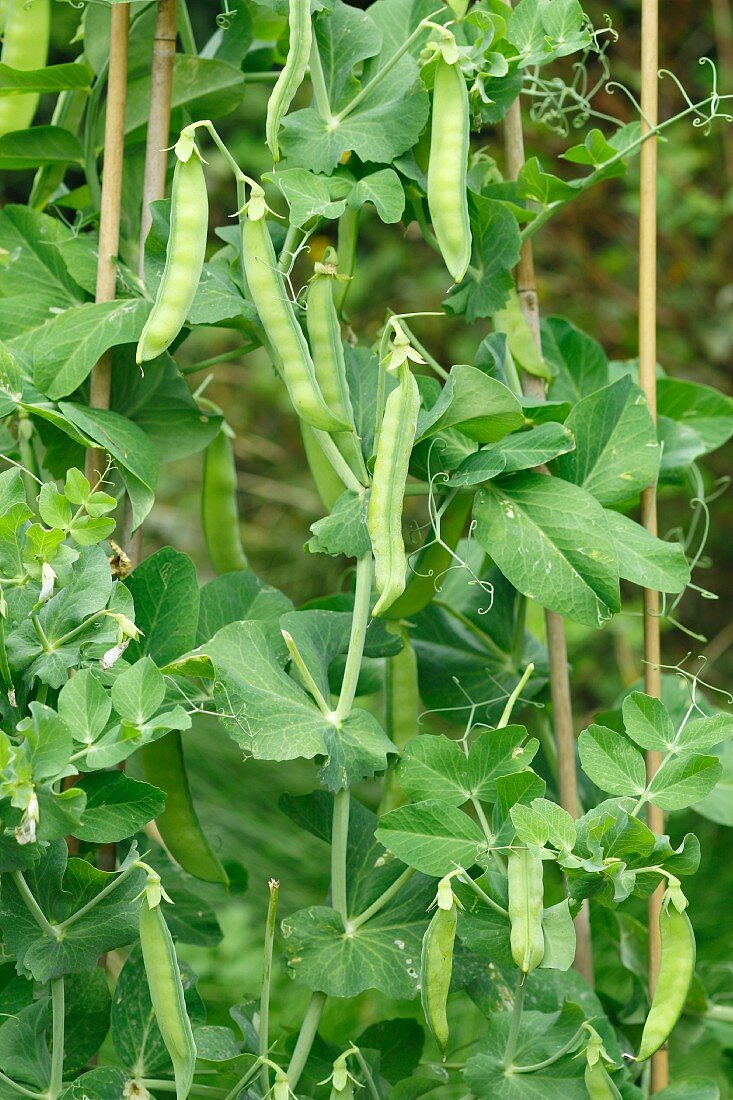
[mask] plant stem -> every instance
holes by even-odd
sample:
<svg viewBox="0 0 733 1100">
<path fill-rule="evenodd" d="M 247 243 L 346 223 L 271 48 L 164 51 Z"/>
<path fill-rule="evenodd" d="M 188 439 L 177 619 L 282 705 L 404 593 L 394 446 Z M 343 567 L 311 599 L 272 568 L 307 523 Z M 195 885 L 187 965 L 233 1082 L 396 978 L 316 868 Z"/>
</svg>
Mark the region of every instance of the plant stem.
<svg viewBox="0 0 733 1100">
<path fill-rule="evenodd" d="M 335 720 L 339 722 L 344 720 L 351 711 L 357 687 L 371 605 L 371 590 L 374 566 L 373 555 L 369 552 L 357 561 L 354 605 L 349 645 L 339 699 L 335 714 Z"/>
<path fill-rule="evenodd" d="M 37 611 L 32 611 L 30 617 L 36 633 L 44 652 L 48 653 L 52 652 L 53 647 L 51 645 L 45 633 Z"/>
<path fill-rule="evenodd" d="M 78 910 L 56 926 L 59 933 L 63 932 L 83 917 L 123 883 L 140 865 L 133 863 L 122 871 L 98 893 Z"/>
<path fill-rule="evenodd" d="M 308 1058 L 320 1021 L 327 997 L 325 993 L 316 990 L 312 995 L 302 1023 L 296 1044 L 287 1070 L 288 1082 L 291 1090 L 294 1094 L 299 1080 Z"/>
<path fill-rule="evenodd" d="M 198 51 L 188 9 L 187 0 L 179 0 L 179 5 L 177 15 L 177 25 L 182 47 L 184 53 L 194 56 L 198 56 Z"/>
<path fill-rule="evenodd" d="M 267 1057 L 269 1045 L 269 1005 L 273 950 L 274 942 L 279 891 L 279 883 L 275 880 L 271 880 L 268 884 L 269 890 L 269 900 L 267 913 L 264 950 L 263 971 L 260 1004 L 259 1021 L 259 1055 L 263 1060 Z M 262 1096 L 266 1096 L 270 1088 L 269 1066 L 263 1061 L 261 1073 Z"/>
<path fill-rule="evenodd" d="M 18 870 L 10 873 L 14 882 L 26 906 L 41 930 L 50 938 L 56 941 L 60 939 L 59 928 L 50 923 L 41 909 L 35 897 L 28 886 L 22 872 Z"/>
<path fill-rule="evenodd" d="M 289 226 L 280 254 L 278 265 L 279 270 L 285 272 L 289 270 L 292 265 L 295 254 L 295 246 L 298 236 L 303 232 L 298 226 Z"/>
<path fill-rule="evenodd" d="M 316 36 L 314 32 L 312 36 L 309 64 L 309 68 L 312 88 L 317 110 L 322 120 L 327 123 L 331 122 L 333 118 L 320 55 Z"/>
<path fill-rule="evenodd" d="M 468 886 L 484 903 L 504 917 L 508 919 L 508 912 L 485 892 L 470 876 L 467 872 L 459 877 L 459 881 Z"/>
<path fill-rule="evenodd" d="M 285 642 L 292 660 L 298 670 L 306 688 L 313 698 L 324 716 L 328 717 L 331 713 L 331 708 L 319 688 L 306 664 L 291 635 L 283 629 L 281 633 Z"/>
<path fill-rule="evenodd" d="M 513 1061 L 516 1051 L 521 1023 L 526 987 L 527 973 L 521 972 L 519 978 L 513 1008 L 511 1022 L 504 1053 L 503 1064 L 505 1070 L 513 1066 Z"/>
<path fill-rule="evenodd" d="M 207 359 L 180 368 L 180 371 L 183 376 L 187 376 L 209 368 L 223 362 L 233 361 L 250 353 L 260 346 L 258 343 L 251 342 L 229 351 L 220 353 Z"/>
<path fill-rule="evenodd" d="M 348 919 L 346 860 L 348 847 L 348 834 L 350 810 L 350 788 L 345 788 L 335 793 L 333 811 L 331 853 L 331 899 L 333 908 L 339 913 L 346 927 Z"/>
<path fill-rule="evenodd" d="M 374 1080 L 369 1067 L 361 1051 L 358 1047 L 354 1046 L 353 1053 L 358 1062 L 367 1084 L 367 1090 L 371 1096 L 372 1100 L 381 1100 L 381 1095 L 375 1084 Z"/>
<path fill-rule="evenodd" d="M 312 427 L 311 431 L 317 442 L 334 471 L 343 483 L 346 489 L 359 494 L 365 489 L 341 454 L 332 437 L 326 432 Z"/>
<path fill-rule="evenodd" d="M 355 931 L 384 908 L 412 876 L 415 872 L 413 868 L 407 867 L 383 893 L 360 914 L 348 922 L 350 931 Z"/>
<path fill-rule="evenodd" d="M 20 1095 L 32 1098 L 32 1100 L 48 1100 L 47 1094 L 42 1094 L 34 1091 L 22 1085 L 17 1083 L 0 1070 L 0 1082 Z"/>
<path fill-rule="evenodd" d="M 583 1025 L 560 1049 L 546 1059 L 538 1063 L 526 1066 L 513 1065 L 513 1073 L 531 1073 L 540 1071 L 554 1064 L 571 1051 L 583 1037 L 586 1031 Z"/>
<path fill-rule="evenodd" d="M 63 1088 L 64 1042 L 65 1021 L 64 1017 L 65 1007 L 65 994 L 63 977 L 51 980 L 52 1016 L 52 1043 L 49 1094 L 50 1100 L 56 1100 Z"/>
<path fill-rule="evenodd" d="M 529 663 L 517 684 L 508 699 L 496 728 L 503 728 L 507 726 L 510 720 L 514 707 L 519 699 L 523 690 L 534 671 L 534 663 Z"/>
<path fill-rule="evenodd" d="M 346 298 L 352 282 L 356 263 L 356 254 L 360 216 L 360 211 L 347 206 L 344 212 L 338 220 L 337 243 L 337 252 L 339 263 L 339 273 L 348 277 L 342 281 L 337 280 L 334 287 L 334 301 L 338 314 L 342 317 Z"/>
<path fill-rule="evenodd" d="M 104 136 L 104 155 L 100 210 L 99 239 L 95 301 L 99 303 L 113 301 L 116 295 L 117 259 L 119 250 L 122 185 L 123 172 L 130 7 L 129 3 L 118 3 L 111 10 L 109 68 Z M 111 352 L 105 352 L 93 368 L 90 379 L 89 405 L 94 408 L 108 409 L 110 402 L 111 378 Z M 104 448 L 93 447 L 86 450 L 85 473 L 90 482 L 94 482 L 99 474 L 108 468 Z"/>
</svg>

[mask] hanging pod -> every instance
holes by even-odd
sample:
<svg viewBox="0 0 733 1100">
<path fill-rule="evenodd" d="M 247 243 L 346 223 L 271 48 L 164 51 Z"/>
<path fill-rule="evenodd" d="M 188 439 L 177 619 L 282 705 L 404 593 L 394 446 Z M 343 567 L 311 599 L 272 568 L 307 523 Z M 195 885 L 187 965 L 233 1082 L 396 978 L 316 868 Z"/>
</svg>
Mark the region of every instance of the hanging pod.
<svg viewBox="0 0 733 1100">
<path fill-rule="evenodd" d="M 637 1059 L 641 1061 L 650 1057 L 666 1042 L 682 1012 L 694 973 L 696 954 L 695 934 L 685 908 L 680 912 L 673 902 L 666 898 L 660 913 L 659 924 L 661 947 L 660 965 L 651 1005 L 643 1030 L 640 1047 Z"/>
<path fill-rule="evenodd" d="M 472 242 L 467 200 L 467 169 L 470 125 L 468 91 L 458 60 L 448 64 L 441 51 L 438 56 L 435 74 L 432 115 L 430 154 L 427 177 L 427 195 L 431 221 L 443 259 L 455 283 L 460 282 L 466 273 L 471 257 Z"/>
<path fill-rule="evenodd" d="M 521 845 L 510 851 L 507 862 L 508 884 L 508 910 L 510 922 L 510 942 L 512 957 L 517 967 L 526 975 L 539 966 L 544 956 L 544 935 L 542 926 L 544 885 L 542 860 L 531 853 L 527 847 Z"/>
<path fill-rule="evenodd" d="M 310 0 L 290 0 L 289 9 L 289 46 L 285 64 L 278 77 L 268 102 L 266 120 L 266 139 L 275 163 L 280 159 L 278 136 L 282 118 L 287 112 L 294 97 L 304 78 L 310 55 L 312 35 L 311 12 Z"/>
<path fill-rule="evenodd" d="M 438 905 L 423 938 L 421 961 L 421 1001 L 426 1021 L 442 1053 L 445 1054 L 449 1038 L 449 1028 L 447 1018 L 447 1001 L 450 989 L 457 922 L 457 907 L 449 882 L 441 880 L 438 892 Z"/>
<path fill-rule="evenodd" d="M 227 431 L 223 426 L 207 446 L 204 456 L 201 505 L 203 534 L 210 563 L 218 574 L 247 569 L 248 563 L 241 541 L 237 500 L 237 484 L 236 467 L 232 443 Z"/>
<path fill-rule="evenodd" d="M 0 9 L 3 39 L 0 61 L 14 70 L 25 71 L 46 67 L 50 35 L 51 17 L 51 0 L 10 0 L 5 5 L 4 20 Z M 0 136 L 9 132 L 27 129 L 32 123 L 39 100 L 38 92 L 19 95 L 8 95 L 0 97 Z"/>
</svg>

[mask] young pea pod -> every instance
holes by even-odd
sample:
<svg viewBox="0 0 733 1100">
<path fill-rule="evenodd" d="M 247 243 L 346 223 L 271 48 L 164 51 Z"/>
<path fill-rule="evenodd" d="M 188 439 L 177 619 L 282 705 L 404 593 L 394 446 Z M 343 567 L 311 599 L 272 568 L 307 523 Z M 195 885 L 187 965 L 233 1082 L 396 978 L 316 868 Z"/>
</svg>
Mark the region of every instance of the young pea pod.
<svg viewBox="0 0 733 1100">
<path fill-rule="evenodd" d="M 278 368 L 284 380 L 297 413 L 309 424 L 324 431 L 336 432 L 349 430 L 349 424 L 341 420 L 330 411 L 320 391 L 309 349 L 286 290 L 283 277 L 277 265 L 277 261 L 264 214 L 265 209 L 261 190 L 253 188 L 252 196 L 242 228 L 244 269 L 250 295 L 259 315 Z"/>
<path fill-rule="evenodd" d="M 3 26 L 3 42 L 0 62 L 16 70 L 24 71 L 42 68 L 46 65 L 50 35 L 51 13 L 51 0 L 9 0 L 5 14 Z M 28 128 L 33 120 L 39 98 L 39 93 L 29 93 L 21 95 L 0 96 L 0 136 L 9 132 Z"/>
<path fill-rule="evenodd" d="M 419 731 L 418 720 L 420 703 L 416 654 L 407 629 L 396 623 L 388 623 L 387 629 L 402 638 L 403 650 L 386 660 L 385 681 L 386 729 L 389 737 L 401 752 L 405 745 Z M 406 797 L 397 781 L 394 766 L 392 764 L 385 775 L 379 809 L 380 815 L 405 803 Z"/>
<path fill-rule="evenodd" d="M 236 496 L 237 485 L 235 461 L 231 441 L 223 427 L 205 449 L 202 489 L 202 525 L 209 561 L 216 572 L 220 574 L 248 568 L 248 562 L 239 535 L 239 519 Z"/>
<path fill-rule="evenodd" d="M 456 284 L 462 280 L 470 263 L 472 242 L 467 201 L 467 164 L 469 145 L 469 107 L 467 87 L 457 59 L 449 64 L 441 52 L 438 56 L 435 78 L 432 115 L 431 142 L 427 184 L 427 194 L 431 220 L 442 256 Z"/>
<path fill-rule="evenodd" d="M 201 277 L 206 247 L 208 219 L 208 199 L 202 162 L 193 147 L 187 160 L 176 159 L 172 188 L 170 229 L 164 270 L 153 307 L 144 327 L 137 346 L 136 361 L 140 364 L 161 355 L 175 339 L 184 325 Z"/>
<path fill-rule="evenodd" d="M 508 910 L 510 922 L 510 942 L 512 957 L 518 968 L 526 975 L 539 966 L 544 956 L 544 935 L 542 926 L 543 908 L 543 862 L 522 845 L 510 850 L 507 863 L 508 881 Z"/>
<path fill-rule="evenodd" d="M 622 1100 L 621 1094 L 606 1069 L 603 1061 L 599 1059 L 592 1064 L 587 1065 L 585 1071 L 585 1082 L 589 1100 Z"/>
<path fill-rule="evenodd" d="M 184 870 L 203 881 L 228 884 L 228 876 L 204 834 L 194 807 L 188 782 L 180 732 L 173 730 L 162 738 L 143 746 L 140 753 L 144 776 L 150 782 L 164 791 L 166 795 L 165 811 L 156 819 L 156 825 L 169 852 Z"/>
<path fill-rule="evenodd" d="M 162 913 L 160 901 L 151 908 L 147 891 L 141 905 L 139 930 L 144 964 L 153 1008 L 163 1041 L 173 1064 L 176 1088 L 176 1100 L 186 1100 L 192 1088 L 196 1056 L 196 1048 L 185 1002 L 179 967 L 172 938 Z"/>
<path fill-rule="evenodd" d="M 674 902 L 666 898 L 660 913 L 659 924 L 661 947 L 660 967 L 649 1013 L 643 1029 L 640 1047 L 637 1058 L 640 1062 L 650 1057 L 666 1042 L 682 1012 L 695 969 L 696 949 L 694 933 L 686 910 L 679 911 Z"/>
<path fill-rule="evenodd" d="M 372 615 L 377 616 L 388 610 L 405 589 L 407 573 L 407 562 L 402 532 L 402 514 L 406 481 L 420 403 L 420 396 L 417 383 L 408 366 L 405 362 L 399 369 L 400 377 L 399 385 L 388 395 L 377 448 L 372 485 L 367 516 L 367 523 L 375 560 L 375 578 L 379 596 Z"/>
<path fill-rule="evenodd" d="M 423 937 L 421 960 L 421 1000 L 426 1022 L 440 1049 L 441 1053 L 445 1054 L 449 1038 L 449 1028 L 447 1018 L 447 1000 L 450 988 L 457 921 L 457 906 L 449 884 L 443 880 L 439 887 L 438 906 Z"/>
<path fill-rule="evenodd" d="M 322 263 L 317 264 L 308 290 L 306 314 L 307 331 L 313 358 L 316 380 L 326 404 L 336 419 L 350 426 L 350 431 L 334 433 L 334 440 L 352 470 L 360 480 L 367 484 L 367 476 L 362 453 L 354 424 L 354 416 L 349 394 L 340 326 L 334 300 L 334 289 L 338 276 L 337 257 L 333 249 L 327 249 Z"/>
<path fill-rule="evenodd" d="M 311 48 L 312 32 L 310 8 L 310 0 L 290 0 L 289 11 L 289 47 L 285 64 L 276 82 L 268 102 L 266 120 L 266 139 L 275 163 L 280 159 L 278 135 L 282 118 L 286 114 L 295 95 L 303 80 L 308 63 Z"/>
</svg>

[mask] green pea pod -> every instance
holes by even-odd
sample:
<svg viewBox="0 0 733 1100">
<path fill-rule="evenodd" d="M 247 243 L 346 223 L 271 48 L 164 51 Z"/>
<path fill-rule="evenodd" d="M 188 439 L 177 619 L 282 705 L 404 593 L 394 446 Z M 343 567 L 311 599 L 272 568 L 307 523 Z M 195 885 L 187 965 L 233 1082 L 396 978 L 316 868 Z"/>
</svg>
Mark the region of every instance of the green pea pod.
<svg viewBox="0 0 733 1100">
<path fill-rule="evenodd" d="M 391 619 L 408 618 L 418 613 L 435 597 L 439 589 L 442 577 L 453 561 L 450 550 L 454 550 L 462 535 L 473 503 L 473 495 L 469 493 L 458 493 L 447 505 L 441 519 L 441 543 L 435 542 L 431 532 L 427 545 L 421 550 L 413 567 L 404 592 L 391 606 L 384 617 Z"/>
<path fill-rule="evenodd" d="M 472 242 L 467 200 L 467 166 L 470 126 L 468 92 L 459 62 L 448 64 L 440 54 L 436 65 L 432 115 L 431 144 L 427 178 L 427 194 L 431 220 L 442 256 L 456 284 L 462 280 L 470 263 Z"/>
<path fill-rule="evenodd" d="M 145 969 L 154 1013 L 164 1043 L 173 1064 L 176 1088 L 176 1100 L 186 1100 L 192 1088 L 196 1056 L 196 1048 L 184 998 L 184 993 L 174 944 L 159 904 L 151 908 L 146 894 L 141 904 L 139 931 Z"/>
<path fill-rule="evenodd" d="M 283 377 L 296 413 L 314 427 L 328 432 L 349 431 L 349 425 L 338 418 L 328 408 L 320 391 L 309 349 L 286 290 L 283 277 L 278 267 L 273 246 L 264 216 L 252 217 L 249 211 L 242 224 L 244 270 L 250 295 L 257 310 L 276 361 L 275 365 Z"/>
<path fill-rule="evenodd" d="M 518 968 L 526 975 L 541 964 L 544 954 L 544 935 L 542 926 L 543 908 L 543 865 L 540 859 L 532 855 L 528 848 L 521 846 L 510 851 L 507 864 L 508 880 L 508 910 L 510 922 L 510 942 L 512 957 Z"/>
<path fill-rule="evenodd" d="M 326 510 L 330 512 L 337 499 L 344 493 L 344 485 L 323 452 L 312 429 L 302 418 L 299 422 L 307 460 L 318 494 Z"/>
<path fill-rule="evenodd" d="M 266 120 L 266 139 L 275 163 L 280 159 L 278 135 L 282 118 L 286 114 L 295 95 L 303 80 L 308 63 L 311 48 L 312 32 L 310 9 L 310 0 L 290 0 L 289 11 L 289 47 L 285 64 L 275 84 L 268 102 Z"/>
<path fill-rule="evenodd" d="M 204 262 L 208 222 L 208 199 L 202 163 L 197 153 L 192 151 L 187 161 L 176 159 L 172 188 L 170 229 L 164 270 L 153 307 L 144 327 L 137 346 L 136 361 L 140 364 L 161 355 L 178 335 L 185 323 L 199 283 Z"/>
<path fill-rule="evenodd" d="M 395 623 L 388 623 L 388 630 L 399 635 L 403 642 L 403 650 L 386 660 L 385 692 L 386 710 L 386 729 L 389 737 L 400 751 L 418 732 L 419 695 L 417 659 L 407 630 Z M 406 798 L 396 780 L 393 763 L 385 775 L 379 810 L 381 815 L 405 802 Z"/>
<path fill-rule="evenodd" d="M 368 507 L 367 522 L 375 560 L 375 577 L 379 597 L 372 612 L 376 617 L 386 611 L 403 592 L 406 584 L 407 562 L 402 534 L 402 516 L 405 488 L 420 403 L 420 397 L 417 382 L 405 363 L 400 369 L 400 383 L 387 397 L 377 448 L 371 493 Z"/>
<path fill-rule="evenodd" d="M 140 750 L 143 771 L 146 779 L 166 793 L 165 811 L 156 819 L 156 825 L 169 852 L 185 871 L 203 881 L 228 884 L 228 876 L 203 832 L 194 807 L 188 782 L 180 732 L 173 730 L 160 739 L 146 745 Z"/>
<path fill-rule="evenodd" d="M 42 68 L 46 65 L 50 37 L 51 15 L 51 0 L 9 0 L 3 24 L 3 42 L 0 62 L 17 70 L 24 71 Z M 21 95 L 11 95 L 0 97 L 0 136 L 13 131 L 26 129 L 32 124 L 39 98 L 39 93 L 28 93 Z"/>
<path fill-rule="evenodd" d="M 349 431 L 334 433 L 334 440 L 353 472 L 365 484 L 369 483 L 360 444 L 356 434 L 353 410 L 349 394 L 341 333 L 334 297 L 337 273 L 337 255 L 332 249 L 327 249 L 323 263 L 316 265 L 316 272 L 310 283 L 307 299 L 306 322 L 317 382 L 326 405 L 338 420 L 351 426 Z"/>
<path fill-rule="evenodd" d="M 587 1065 L 585 1071 L 585 1082 L 589 1100 L 622 1100 L 621 1094 L 606 1069 L 602 1061 L 598 1059 L 595 1063 Z"/>
<path fill-rule="evenodd" d="M 663 905 L 659 920 L 661 951 L 660 967 L 649 1013 L 644 1026 L 637 1060 L 641 1061 L 649 1058 L 666 1042 L 682 1012 L 695 969 L 696 949 L 694 933 L 686 910 L 679 912 L 673 903 Z"/>
<path fill-rule="evenodd" d="M 446 1009 L 451 980 L 454 948 L 457 920 L 457 908 L 454 903 L 449 909 L 437 908 L 423 937 L 421 960 L 421 998 L 424 1015 L 429 1028 L 444 1055 L 450 1037 Z"/>
<path fill-rule="evenodd" d="M 237 489 L 236 469 L 231 440 L 222 428 L 205 450 L 202 489 L 202 524 L 208 557 L 214 570 L 220 574 L 248 568 L 248 562 L 240 538 L 236 493 Z"/>
</svg>

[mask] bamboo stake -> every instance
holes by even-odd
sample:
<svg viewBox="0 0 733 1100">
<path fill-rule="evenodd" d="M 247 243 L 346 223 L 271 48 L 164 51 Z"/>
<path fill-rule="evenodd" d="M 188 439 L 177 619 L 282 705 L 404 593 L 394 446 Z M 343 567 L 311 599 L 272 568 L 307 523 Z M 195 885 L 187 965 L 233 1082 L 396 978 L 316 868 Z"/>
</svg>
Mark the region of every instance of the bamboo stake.
<svg viewBox="0 0 733 1100">
<path fill-rule="evenodd" d="M 151 79 L 151 94 L 146 146 L 140 236 L 139 273 L 142 277 L 144 269 L 144 243 L 152 222 L 149 203 L 164 198 L 168 157 L 167 149 L 170 144 L 170 122 L 174 60 L 176 49 L 177 23 L 177 0 L 159 0 L 154 34 Z"/>
<path fill-rule="evenodd" d="M 717 52 L 721 86 L 727 89 L 733 76 L 733 9 L 731 5 L 731 0 L 712 0 L 713 25 Z M 733 132 L 729 126 L 724 126 L 721 130 L 724 160 L 729 179 L 733 178 Z"/>
<path fill-rule="evenodd" d="M 554 732 L 558 763 L 558 786 L 561 806 L 576 819 L 580 816 L 575 759 L 575 739 L 573 727 L 571 691 L 564 624 L 561 616 L 547 609 L 545 616 Z M 531 239 L 522 243 L 519 263 L 516 270 L 516 284 L 523 316 L 541 352 L 540 315 Z M 525 161 L 521 106 L 518 98 L 508 110 L 504 122 L 504 132 L 507 172 L 510 179 L 516 179 Z M 576 934 L 576 953 L 574 967 L 592 987 L 594 983 L 592 948 L 588 904 L 586 900 L 575 920 Z M 524 390 L 529 395 L 545 399 L 545 387 L 542 378 L 526 375 L 523 379 Z M 512 0 L 504 0 L 510 8 Z"/>
<path fill-rule="evenodd" d="M 130 9 L 127 3 L 113 5 L 111 14 L 110 37 L 110 54 L 104 139 L 104 153 L 96 289 L 95 302 L 105 302 L 115 300 L 124 150 L 124 130 Z M 101 358 L 92 371 L 90 382 L 90 406 L 108 410 L 110 401 L 111 369 L 111 355 L 109 351 Z M 106 453 L 94 447 L 86 452 L 86 476 L 93 482 L 103 475 L 107 465 Z"/>
<path fill-rule="evenodd" d="M 656 419 L 657 246 L 657 141 L 654 137 L 642 144 L 640 166 L 639 270 L 638 337 L 640 385 L 647 398 L 652 415 Z M 658 0 L 641 0 L 641 90 L 642 130 L 656 126 L 658 117 Z M 646 588 L 643 592 L 644 606 L 644 636 L 645 688 L 648 695 L 661 697 L 659 593 Z M 664 888 L 660 885 L 648 901 L 649 961 L 650 994 L 654 990 L 659 972 L 660 952 L 659 917 Z M 668 1050 L 664 1048 L 652 1057 L 651 1076 L 651 1093 L 657 1093 L 668 1085 Z M 653 534 L 657 533 L 656 487 L 651 486 L 642 493 L 642 524 Z M 664 832 L 664 814 L 649 803 L 647 813 L 648 826 L 656 833 Z M 661 764 L 661 753 L 649 751 L 646 757 L 647 776 L 649 781 Z"/>
</svg>

